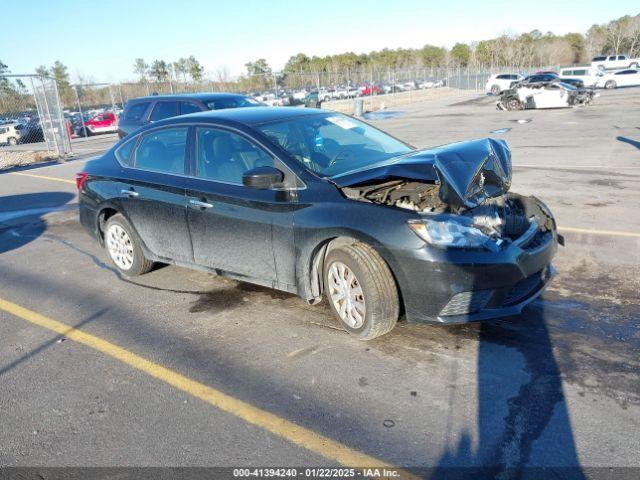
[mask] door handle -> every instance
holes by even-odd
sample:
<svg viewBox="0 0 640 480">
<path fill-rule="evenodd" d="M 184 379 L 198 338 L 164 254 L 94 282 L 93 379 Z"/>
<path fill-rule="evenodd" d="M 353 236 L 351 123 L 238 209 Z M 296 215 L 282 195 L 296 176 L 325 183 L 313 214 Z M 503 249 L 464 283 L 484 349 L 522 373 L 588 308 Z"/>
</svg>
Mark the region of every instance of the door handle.
<svg viewBox="0 0 640 480">
<path fill-rule="evenodd" d="M 208 209 L 213 207 L 213 204 L 192 199 L 188 201 L 193 207 Z"/>
<path fill-rule="evenodd" d="M 127 190 L 123 189 L 122 191 L 121 189 L 121 194 L 122 194 L 131 198 L 134 198 L 139 196 L 139 193 L 133 190 Z"/>
</svg>

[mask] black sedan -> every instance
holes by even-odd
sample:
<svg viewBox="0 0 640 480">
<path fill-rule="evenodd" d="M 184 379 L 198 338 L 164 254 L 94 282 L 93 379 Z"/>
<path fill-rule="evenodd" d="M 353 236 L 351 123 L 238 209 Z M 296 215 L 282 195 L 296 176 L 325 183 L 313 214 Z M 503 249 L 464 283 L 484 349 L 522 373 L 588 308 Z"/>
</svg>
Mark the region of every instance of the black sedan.
<svg viewBox="0 0 640 480">
<path fill-rule="evenodd" d="M 508 192 L 511 181 L 510 151 L 503 141 L 485 138 L 420 151 L 356 119 L 336 113 L 311 109 L 257 107 L 197 113 L 156 122 L 127 137 L 77 175 L 81 223 L 105 248 L 113 263 L 125 277 L 147 273 L 156 261 L 202 269 L 297 294 L 313 304 L 325 297 L 347 330 L 363 340 L 390 332 L 401 314 L 409 321 L 456 323 L 516 314 L 543 291 L 554 274 L 551 264 L 559 238 L 551 211 L 537 199 Z"/>
</svg>

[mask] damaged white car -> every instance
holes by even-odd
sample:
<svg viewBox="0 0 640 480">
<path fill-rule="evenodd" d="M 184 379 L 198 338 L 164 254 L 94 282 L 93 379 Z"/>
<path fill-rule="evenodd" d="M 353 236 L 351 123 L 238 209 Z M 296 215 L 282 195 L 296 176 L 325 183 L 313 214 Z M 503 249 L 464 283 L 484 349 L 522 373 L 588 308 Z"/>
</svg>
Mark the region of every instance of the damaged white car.
<svg viewBox="0 0 640 480">
<path fill-rule="evenodd" d="M 592 89 L 578 88 L 569 84 L 555 80 L 554 81 L 546 82 L 522 84 L 516 84 L 510 89 L 503 92 L 500 100 L 497 105 L 497 109 L 504 110 L 540 109 L 561 108 L 567 108 L 575 106 L 584 106 L 588 105 L 592 102 L 596 95 Z"/>
</svg>

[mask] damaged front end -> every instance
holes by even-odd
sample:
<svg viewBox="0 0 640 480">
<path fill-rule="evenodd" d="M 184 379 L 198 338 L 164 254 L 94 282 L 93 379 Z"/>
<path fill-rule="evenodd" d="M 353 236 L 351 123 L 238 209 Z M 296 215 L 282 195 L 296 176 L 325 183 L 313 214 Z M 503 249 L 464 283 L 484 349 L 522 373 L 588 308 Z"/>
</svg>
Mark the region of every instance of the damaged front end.
<svg viewBox="0 0 640 480">
<path fill-rule="evenodd" d="M 354 200 L 375 203 L 413 211 L 421 215 L 410 222 L 410 227 L 429 244 L 439 247 L 468 248 L 484 248 L 494 251 L 500 250 L 507 243 L 527 241 L 542 241 L 555 230 L 554 219 L 545 205 L 534 197 L 526 197 L 509 192 L 512 171 L 510 151 L 504 141 L 492 139 L 483 139 L 447 145 L 433 149 L 415 152 L 387 165 L 362 172 L 356 172 L 334 180 L 341 188 L 346 197 Z"/>
<path fill-rule="evenodd" d="M 552 259 L 563 237 L 557 235 L 555 220 L 546 205 L 533 196 L 524 196 L 510 192 L 512 168 L 510 152 L 503 140 L 481 139 L 415 152 L 367 170 L 349 173 L 334 179 L 346 197 L 356 201 L 372 203 L 413 213 L 406 215 L 408 227 L 423 241 L 426 248 L 413 248 L 400 254 L 403 258 L 400 278 L 408 279 L 401 286 L 408 320 L 449 323 L 475 321 L 517 314 L 542 293 L 554 275 Z"/>
</svg>

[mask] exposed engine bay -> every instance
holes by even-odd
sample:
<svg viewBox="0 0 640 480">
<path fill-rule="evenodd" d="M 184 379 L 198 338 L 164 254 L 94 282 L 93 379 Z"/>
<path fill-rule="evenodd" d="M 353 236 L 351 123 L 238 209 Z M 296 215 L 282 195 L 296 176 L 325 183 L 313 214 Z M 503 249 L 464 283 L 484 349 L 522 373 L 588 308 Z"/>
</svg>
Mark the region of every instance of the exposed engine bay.
<svg viewBox="0 0 640 480">
<path fill-rule="evenodd" d="M 460 215 L 469 219 L 471 224 L 490 237 L 514 240 L 524 235 L 535 221 L 536 229 L 543 233 L 553 230 L 553 220 L 543 204 L 535 197 L 526 197 L 513 193 L 506 193 L 498 197 L 486 199 L 482 204 L 471 208 L 464 206 L 455 207 L 443 202 L 440 197 L 440 184 L 397 179 L 372 185 L 341 188 L 345 195 L 350 199 L 381 204 L 414 211 L 419 213 L 448 214 Z"/>
</svg>

